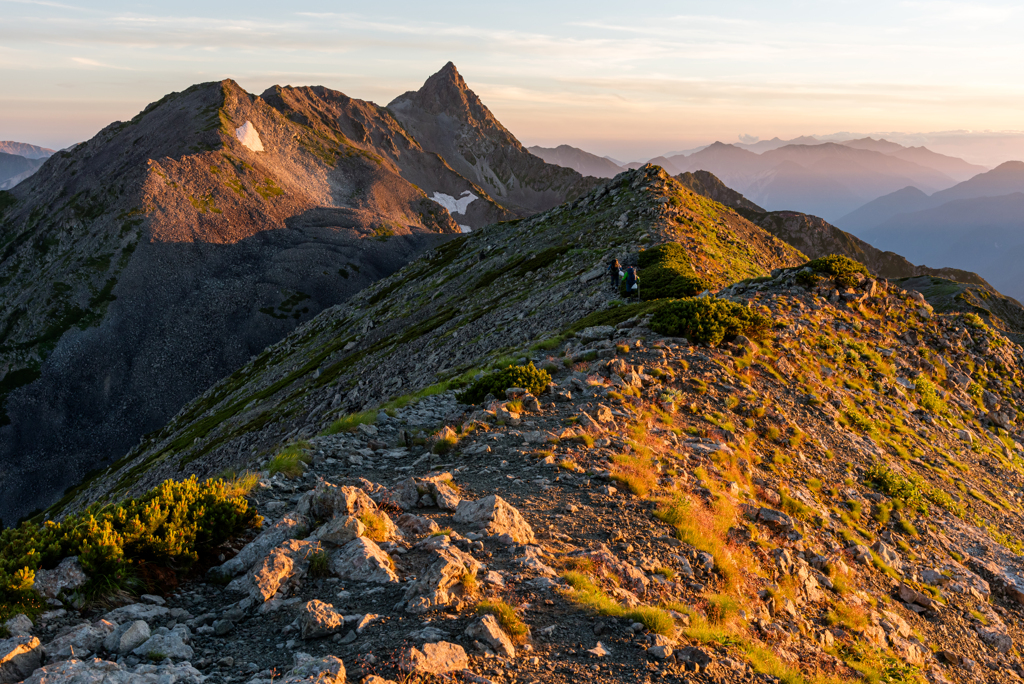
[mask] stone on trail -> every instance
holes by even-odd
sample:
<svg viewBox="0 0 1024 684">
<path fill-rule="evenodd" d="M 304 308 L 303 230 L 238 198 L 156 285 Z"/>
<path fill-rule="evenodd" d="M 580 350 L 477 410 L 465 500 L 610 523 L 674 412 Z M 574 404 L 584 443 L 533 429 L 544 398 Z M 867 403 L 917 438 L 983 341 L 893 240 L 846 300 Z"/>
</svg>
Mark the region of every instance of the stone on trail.
<svg viewBox="0 0 1024 684">
<path fill-rule="evenodd" d="M 460 524 L 466 524 L 494 535 L 508 534 L 518 544 L 534 544 L 536 540 L 533 530 L 516 508 L 497 495 L 491 495 L 476 501 L 461 501 L 453 517 L 453 522 Z"/>
<path fill-rule="evenodd" d="M 132 651 L 151 637 L 151 631 L 149 626 L 145 621 L 138 620 L 131 622 L 125 622 L 105 638 L 103 646 L 107 652 L 124 655 Z"/>
<path fill-rule="evenodd" d="M 310 639 L 322 637 L 333 633 L 344 627 L 346 618 L 331 605 L 318 600 L 311 600 L 302 607 L 299 617 L 300 634 L 303 639 Z"/>
<path fill-rule="evenodd" d="M 427 535 L 440 530 L 440 528 L 436 522 L 428 518 L 408 513 L 404 513 L 395 521 L 398 526 L 406 535 L 419 536 Z"/>
<path fill-rule="evenodd" d="M 43 596 L 49 598 L 56 598 L 63 589 L 75 589 L 84 585 L 88 578 L 78 562 L 77 556 L 66 557 L 54 570 L 38 570 L 35 574 L 33 588 Z"/>
<path fill-rule="evenodd" d="M 287 673 L 283 679 L 275 682 L 275 684 L 344 684 L 346 680 L 346 670 L 342 660 L 332 655 L 328 655 L 321 658 L 309 658 L 300 663 Z"/>
<path fill-rule="evenodd" d="M 32 636 L 18 636 L 0 641 L 0 684 L 9 684 L 22 681 L 40 667 L 43 654 L 39 639 Z"/>
<path fill-rule="evenodd" d="M 170 610 L 166 607 L 136 603 L 120 607 L 106 613 L 103 617 L 107 620 L 119 624 L 126 621 L 135 620 L 142 620 L 149 622 L 160 620 L 166 617 L 170 614 Z"/>
<path fill-rule="evenodd" d="M 18 614 L 4 622 L 4 626 L 10 636 L 29 636 L 34 623 L 24 614 Z"/>
<path fill-rule="evenodd" d="M 298 530 L 305 526 L 306 522 L 303 516 L 294 511 L 286 515 L 279 521 L 272 526 L 264 530 L 250 542 L 244 546 L 238 554 L 221 565 L 214 568 L 212 572 L 228 577 L 232 577 L 246 571 L 261 558 L 284 541 L 295 537 Z"/>
<path fill-rule="evenodd" d="M 387 583 L 398 582 L 398 577 L 394 570 L 393 563 L 388 555 L 374 541 L 361 537 L 350 542 L 333 553 L 330 559 L 330 571 L 342 580 L 381 583 Z"/>
<path fill-rule="evenodd" d="M 475 576 L 482 566 L 475 558 L 453 546 L 431 550 L 433 561 L 406 590 L 406 611 L 415 614 L 421 614 L 437 608 L 449 605 L 457 596 L 457 590 L 463 577 L 468 574 Z"/>
<path fill-rule="evenodd" d="M 507 658 L 514 658 L 516 654 L 515 648 L 509 636 L 503 631 L 494 615 L 486 615 L 473 623 L 465 630 L 465 634 L 471 638 L 481 641 L 490 646 L 495 653 Z"/>
<path fill-rule="evenodd" d="M 155 634 L 131 652 L 137 656 L 153 659 L 157 656 L 163 656 L 158 659 L 170 658 L 175 661 L 183 661 L 192 660 L 195 651 L 186 643 L 191 640 L 191 635 L 186 625 L 178 625 L 167 634 Z"/>
<path fill-rule="evenodd" d="M 100 650 L 104 644 L 105 638 L 117 628 L 116 624 L 102 618 L 94 623 L 86 623 L 78 626 L 58 637 L 44 646 L 46 663 L 78 657 L 83 657 Z"/>
<path fill-rule="evenodd" d="M 402 653 L 399 663 L 399 668 L 403 671 L 409 673 L 441 675 L 446 673 L 469 668 L 469 658 L 461 646 L 447 642 L 441 642 L 424 644 L 421 649 L 409 647 Z"/>
<path fill-rule="evenodd" d="M 261 604 L 273 598 L 282 586 L 290 581 L 303 575 L 308 567 L 309 557 L 317 550 L 318 544 L 313 542 L 290 539 L 273 549 L 260 561 L 255 564 L 248 574 L 232 581 L 227 588 L 231 591 L 247 593 L 249 599 L 255 603 Z"/>
<path fill-rule="evenodd" d="M 332 519 L 317 529 L 309 539 L 317 540 L 337 546 L 341 546 L 364 535 L 366 530 L 365 525 L 357 518 L 353 516 L 339 516 Z"/>
<path fill-rule="evenodd" d="M 25 684 L 200 684 L 207 680 L 202 674 L 188 663 L 178 663 L 166 665 L 143 664 L 132 668 L 127 668 L 113 662 L 97 659 L 86 661 L 71 659 L 36 670 L 32 676 L 25 680 Z"/>
<path fill-rule="evenodd" d="M 322 480 L 317 483 L 315 488 L 302 496 L 298 502 L 296 510 L 303 515 L 309 515 L 314 518 L 326 520 L 339 515 L 349 515 L 358 516 L 367 512 L 373 513 L 377 512 L 377 506 L 364 490 L 351 486 L 338 486 Z"/>
</svg>

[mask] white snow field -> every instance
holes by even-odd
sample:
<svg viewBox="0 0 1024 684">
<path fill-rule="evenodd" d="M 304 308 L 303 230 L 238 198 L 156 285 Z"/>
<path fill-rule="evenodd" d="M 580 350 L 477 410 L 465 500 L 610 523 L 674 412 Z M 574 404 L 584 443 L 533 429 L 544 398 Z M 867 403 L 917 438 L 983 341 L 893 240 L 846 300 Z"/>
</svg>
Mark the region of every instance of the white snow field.
<svg viewBox="0 0 1024 684">
<path fill-rule="evenodd" d="M 247 148 L 255 152 L 262 152 L 264 149 L 261 139 L 255 127 L 250 121 L 246 121 L 244 124 L 236 129 L 235 134 L 239 141 Z"/>
<path fill-rule="evenodd" d="M 461 197 L 457 199 L 447 194 L 435 192 L 431 199 L 444 207 L 452 214 L 464 214 L 466 209 L 469 204 L 479 198 L 470 191 L 464 191 Z"/>
</svg>

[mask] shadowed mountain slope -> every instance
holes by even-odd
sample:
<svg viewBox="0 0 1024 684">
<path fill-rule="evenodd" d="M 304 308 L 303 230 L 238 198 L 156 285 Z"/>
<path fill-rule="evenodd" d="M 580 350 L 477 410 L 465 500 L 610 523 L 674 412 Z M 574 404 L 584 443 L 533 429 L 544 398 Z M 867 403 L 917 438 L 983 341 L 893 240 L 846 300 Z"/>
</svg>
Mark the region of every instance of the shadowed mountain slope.
<svg viewBox="0 0 1024 684">
<path fill-rule="evenodd" d="M 425 193 L 445 193 L 450 201 L 469 192 L 479 196 L 458 219 L 481 225 L 508 215 L 475 186 L 411 140 L 386 110 L 325 89 L 271 89 L 264 98 L 248 94 L 231 81 L 199 85 L 161 99 L 131 121 L 112 124 L 89 141 L 49 158 L 37 174 L 0 198 L 0 424 L 0 517 L 10 520 L 48 501 L 106 458 L 122 454 L 146 432 L 159 428 L 186 402 L 304 321 L 401 267 L 420 252 L 461 231 L 449 212 Z"/>
<path fill-rule="evenodd" d="M 420 90 L 406 93 L 396 98 L 388 105 L 388 109 L 426 150 L 439 154 L 452 168 L 486 190 L 496 202 L 523 215 L 545 210 L 587 192 L 599 183 L 597 179 L 585 177 L 573 170 L 547 163 L 532 154 L 501 124 L 468 86 L 450 61 L 443 68 L 428 79 Z"/>
</svg>

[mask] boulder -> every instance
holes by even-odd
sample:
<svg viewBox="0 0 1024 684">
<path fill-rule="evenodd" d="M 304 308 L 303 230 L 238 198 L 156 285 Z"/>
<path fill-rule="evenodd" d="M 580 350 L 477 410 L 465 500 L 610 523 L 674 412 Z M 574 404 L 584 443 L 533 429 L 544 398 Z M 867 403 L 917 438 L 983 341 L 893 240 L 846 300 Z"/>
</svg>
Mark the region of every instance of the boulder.
<svg viewBox="0 0 1024 684">
<path fill-rule="evenodd" d="M 364 535 L 366 530 L 365 526 L 358 518 L 351 516 L 337 516 L 318 528 L 309 539 L 340 546 L 344 545 L 351 541 Z"/>
<path fill-rule="evenodd" d="M 983 628 L 978 630 L 977 634 L 980 639 L 999 653 L 1007 653 L 1013 648 L 1013 640 L 1006 632 Z"/>
<path fill-rule="evenodd" d="M 245 593 L 254 603 L 261 604 L 273 598 L 282 586 L 295 579 L 301 578 L 308 567 L 309 557 L 317 550 L 318 544 L 313 542 L 290 539 L 273 549 L 244 576 L 235 579 L 228 586 L 228 590 Z"/>
<path fill-rule="evenodd" d="M 465 634 L 471 638 L 478 640 L 488 645 L 497 654 L 507 658 L 514 658 L 516 653 L 515 648 L 509 636 L 502 629 L 494 615 L 486 615 L 473 623 L 465 630 Z"/>
<path fill-rule="evenodd" d="M 0 641 L 0 684 L 9 684 L 22 681 L 40 667 L 43 655 L 43 651 L 38 638 L 31 636 L 17 636 Z"/>
<path fill-rule="evenodd" d="M 603 326 L 592 326 L 584 329 L 576 333 L 576 337 L 585 343 L 593 341 L 610 339 L 614 335 L 616 331 L 613 326 L 605 325 Z"/>
<path fill-rule="evenodd" d="M 274 684 L 346 684 L 346 671 L 342 660 L 332 655 L 319 658 L 310 658 L 300 663 L 287 673 L 284 678 Z"/>
<path fill-rule="evenodd" d="M 326 520 L 339 515 L 351 515 L 356 517 L 365 512 L 373 512 L 377 511 L 377 506 L 365 491 L 353 486 L 338 486 L 322 480 L 317 483 L 315 488 L 302 496 L 297 504 L 296 511 L 303 515 L 308 515 L 316 519 Z"/>
<path fill-rule="evenodd" d="M 77 626 L 44 646 L 46 663 L 50 663 L 62 660 L 85 657 L 101 649 L 107 636 L 117 628 L 116 624 L 104 619 L 91 623 L 87 623 Z"/>
<path fill-rule="evenodd" d="M 518 510 L 495 494 L 476 501 L 462 501 L 453 515 L 453 522 L 460 524 L 465 524 L 493 535 L 502 535 L 507 534 L 518 544 L 532 544 L 536 542 L 534 532 Z"/>
<path fill-rule="evenodd" d="M 398 582 L 398 577 L 395 571 L 393 562 L 388 555 L 373 541 L 363 536 L 350 542 L 333 553 L 330 559 L 330 570 L 336 576 L 344 580 L 353 581 L 384 583 Z"/>
<path fill-rule="evenodd" d="M 331 605 L 318 600 L 311 600 L 302 607 L 298 619 L 301 638 L 306 639 L 319 638 L 333 633 L 344 627 L 345 617 Z"/>
<path fill-rule="evenodd" d="M 71 659 L 36 670 L 32 676 L 25 680 L 24 684 L 199 684 L 207 679 L 188 663 L 180 663 L 159 665 L 144 664 L 131 668 L 124 667 L 116 663 L 99 659 L 88 661 Z"/>
<path fill-rule="evenodd" d="M 33 628 L 33 622 L 24 614 L 19 614 L 4 622 L 4 626 L 10 636 L 28 636 Z"/>
<path fill-rule="evenodd" d="M 64 589 L 73 589 L 83 586 L 88 578 L 78 562 L 77 556 L 66 557 L 54 570 L 39 570 L 35 572 L 34 589 L 46 598 L 56 598 Z"/>
<path fill-rule="evenodd" d="M 144 620 L 137 620 L 132 622 L 127 622 L 121 625 L 104 639 L 103 646 L 107 652 L 122 655 L 129 653 L 152 637 L 149 625 Z"/>
<path fill-rule="evenodd" d="M 261 558 L 284 541 L 296 537 L 299 530 L 307 525 L 304 517 L 293 510 L 272 526 L 262 531 L 235 556 L 216 568 L 215 572 L 227 577 L 233 577 L 246 571 Z"/>
<path fill-rule="evenodd" d="M 433 559 L 429 566 L 419 575 L 418 579 L 407 587 L 405 595 L 407 612 L 415 614 L 425 613 L 436 608 L 449 605 L 457 596 L 457 590 L 463 577 L 468 574 L 475 576 L 482 566 L 475 558 L 453 546 L 447 544 L 445 547 L 433 549 L 431 553 Z"/>
<path fill-rule="evenodd" d="M 440 675 L 465 669 L 470 665 L 467 655 L 461 646 L 447 642 L 441 642 L 424 644 L 421 649 L 410 647 L 404 650 L 399 661 L 399 668 L 403 671 L 409 673 Z"/>
<path fill-rule="evenodd" d="M 167 617 L 170 613 L 170 609 L 161 606 L 142 604 L 131 604 L 117 608 L 105 614 L 104 618 L 112 622 L 119 624 L 126 621 L 139 620 L 143 620 L 147 622 L 159 621 Z"/>
<path fill-rule="evenodd" d="M 415 536 L 423 536 L 439 530 L 440 528 L 436 522 L 428 518 L 407 513 L 405 513 L 396 520 L 397 525 L 405 534 Z"/>
<path fill-rule="evenodd" d="M 132 651 L 136 656 L 153 660 L 162 660 L 166 658 L 176 661 L 191 660 L 194 655 L 194 651 L 187 643 L 192 637 L 186 625 L 178 625 L 167 634 L 155 634 Z"/>
</svg>

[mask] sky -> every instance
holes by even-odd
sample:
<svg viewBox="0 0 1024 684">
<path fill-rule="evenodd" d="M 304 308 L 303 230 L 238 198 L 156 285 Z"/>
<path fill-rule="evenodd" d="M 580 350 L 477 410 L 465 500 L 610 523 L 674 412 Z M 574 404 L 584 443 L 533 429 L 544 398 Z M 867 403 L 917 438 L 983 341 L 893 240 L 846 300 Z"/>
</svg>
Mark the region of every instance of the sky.
<svg viewBox="0 0 1024 684">
<path fill-rule="evenodd" d="M 817 134 L 884 132 L 986 165 L 1024 156 L 1024 79 L 1019 78 L 1024 61 L 1024 3 L 833 0 L 829 2 L 568 2 L 358 2 L 81 2 L 77 0 L 0 0 L 0 138 L 59 148 L 88 138 L 112 121 L 129 119 L 154 100 L 198 82 L 231 78 L 255 94 L 274 84 L 323 85 L 382 104 L 419 85 L 451 59 L 475 92 L 525 145 L 553 146 L 564 143 L 625 160 L 639 160 L 708 143 Z"/>
</svg>

